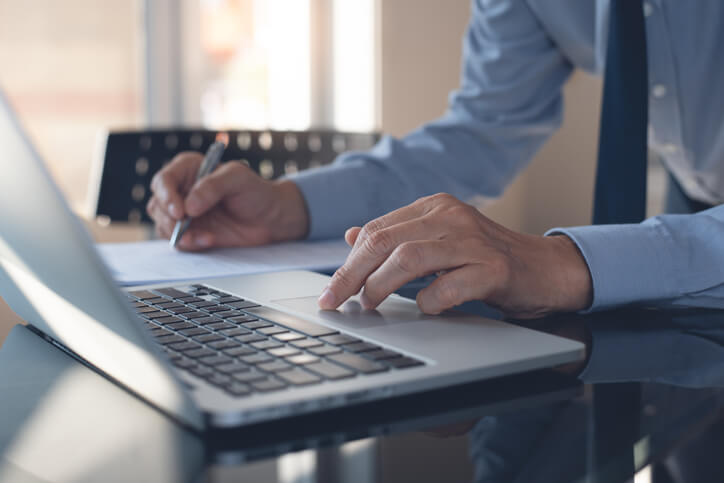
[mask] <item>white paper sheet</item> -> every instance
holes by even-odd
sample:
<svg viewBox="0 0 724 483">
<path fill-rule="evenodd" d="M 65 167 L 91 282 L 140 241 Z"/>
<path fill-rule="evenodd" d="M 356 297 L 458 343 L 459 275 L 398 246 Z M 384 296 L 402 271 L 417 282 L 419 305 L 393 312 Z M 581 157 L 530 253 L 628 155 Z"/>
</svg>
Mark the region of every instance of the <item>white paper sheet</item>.
<svg viewBox="0 0 724 483">
<path fill-rule="evenodd" d="M 276 271 L 304 269 L 311 270 L 334 270 L 343 264 L 349 252 L 349 246 L 342 240 L 308 241 L 277 244 L 259 247 L 219 249 L 201 253 L 182 252 L 170 247 L 166 239 L 131 243 L 109 243 L 97 245 L 99 252 L 109 267 L 114 278 L 120 285 L 136 285 L 184 280 L 192 280 Z"/>
</svg>

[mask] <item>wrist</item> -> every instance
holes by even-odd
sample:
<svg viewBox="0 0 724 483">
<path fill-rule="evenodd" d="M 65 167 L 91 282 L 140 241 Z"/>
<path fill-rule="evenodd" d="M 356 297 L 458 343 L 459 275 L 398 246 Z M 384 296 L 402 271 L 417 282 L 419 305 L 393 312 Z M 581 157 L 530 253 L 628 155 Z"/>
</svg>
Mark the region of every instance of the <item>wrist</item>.
<svg viewBox="0 0 724 483">
<path fill-rule="evenodd" d="M 563 297 L 560 301 L 562 306 L 558 310 L 565 311 L 579 311 L 589 308 L 593 301 L 593 289 L 592 278 L 587 263 L 575 242 L 567 236 L 562 234 L 549 237 L 555 244 L 561 269 L 561 293 Z"/>
<path fill-rule="evenodd" d="M 306 202 L 301 192 L 297 186 L 292 180 L 286 180 L 275 181 L 276 199 L 275 208 L 271 223 L 272 233 L 272 241 L 277 242 L 301 239 L 307 236 L 309 228 L 309 216 Z"/>
</svg>

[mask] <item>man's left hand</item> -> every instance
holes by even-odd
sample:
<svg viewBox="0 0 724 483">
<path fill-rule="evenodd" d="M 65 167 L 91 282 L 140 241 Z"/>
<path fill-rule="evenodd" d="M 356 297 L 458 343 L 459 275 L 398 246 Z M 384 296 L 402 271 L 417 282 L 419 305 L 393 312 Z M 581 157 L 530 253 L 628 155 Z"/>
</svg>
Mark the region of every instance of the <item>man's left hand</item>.
<svg viewBox="0 0 724 483">
<path fill-rule="evenodd" d="M 351 227 L 344 236 L 352 249 L 344 265 L 336 271 L 330 284 L 320 296 L 319 304 L 322 309 L 335 309 L 351 296 L 362 290 L 360 301 L 366 309 L 374 309 L 390 294 L 408 282 L 423 276 L 438 273 L 437 280 L 418 293 L 417 304 L 424 313 L 436 314 L 470 300 L 481 300 L 502 310 L 506 315 L 519 318 L 536 318 L 553 312 L 582 310 L 591 305 L 592 297 L 592 281 L 587 265 L 575 244 L 566 236 L 535 236 L 514 232 L 488 219 L 473 207 L 447 194 L 436 194 L 389 213 L 368 223 L 363 227 Z"/>
</svg>

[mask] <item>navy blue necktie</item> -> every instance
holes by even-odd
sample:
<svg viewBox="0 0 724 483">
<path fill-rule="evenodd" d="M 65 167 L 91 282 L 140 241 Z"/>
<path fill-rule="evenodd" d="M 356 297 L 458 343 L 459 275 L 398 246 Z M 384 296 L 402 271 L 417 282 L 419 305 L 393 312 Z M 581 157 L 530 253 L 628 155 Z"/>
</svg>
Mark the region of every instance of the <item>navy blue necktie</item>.
<svg viewBox="0 0 724 483">
<path fill-rule="evenodd" d="M 636 223 L 645 219 L 646 201 L 647 137 L 648 119 L 648 85 L 645 25 L 641 0 L 610 0 L 610 19 L 605 69 L 597 170 L 595 190 L 593 224 Z"/>
</svg>

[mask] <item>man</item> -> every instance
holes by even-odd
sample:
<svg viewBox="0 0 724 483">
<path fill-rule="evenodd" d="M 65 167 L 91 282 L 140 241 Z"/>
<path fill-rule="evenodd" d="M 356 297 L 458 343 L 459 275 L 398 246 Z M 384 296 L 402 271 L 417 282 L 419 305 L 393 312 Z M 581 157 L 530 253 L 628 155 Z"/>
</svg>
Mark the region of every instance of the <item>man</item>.
<svg viewBox="0 0 724 483">
<path fill-rule="evenodd" d="M 148 210 L 161 236 L 169 237 L 176 221 L 186 215 L 196 217 L 179 247 L 192 250 L 344 235 L 353 250 L 320 298 L 320 307 L 332 310 L 361 289 L 362 304 L 371 309 L 404 283 L 426 274 L 439 273 L 435 281 L 416 298 L 422 311 L 434 314 L 469 300 L 482 300 L 515 317 L 536 317 L 555 311 L 594 310 L 639 301 L 691 304 L 722 304 L 724 294 L 724 206 L 686 216 L 666 215 L 643 222 L 550 230 L 547 236 L 532 236 L 513 232 L 491 221 L 463 201 L 478 195 L 497 197 L 559 125 L 562 111 L 561 88 L 574 67 L 601 73 L 608 62 L 617 67 L 606 74 L 606 89 L 638 68 L 643 83 L 641 118 L 641 143 L 645 143 L 646 115 L 650 116 L 648 143 L 662 158 L 672 177 L 672 201 L 678 192 L 682 213 L 719 205 L 724 199 L 724 68 L 718 60 L 724 50 L 724 2 L 681 2 L 674 0 L 625 1 L 535 0 L 476 0 L 465 39 L 462 81 L 445 115 L 399 140 L 387 137 L 369 152 L 344 154 L 333 165 L 276 182 L 264 181 L 239 163 L 228 163 L 195 185 L 193 181 L 202 156 L 184 152 L 154 177 Z M 629 182 L 619 163 L 603 186 L 610 191 Z M 621 158 L 608 148 L 614 138 L 603 131 L 599 158 Z M 629 122 L 637 107 L 627 103 L 609 125 Z M 612 6 L 636 5 L 641 26 L 627 14 L 612 13 Z M 645 146 L 633 160 L 645 167 Z M 632 218 L 618 215 L 602 220 L 608 223 Z M 640 30 L 640 47 L 630 39 Z M 604 122 L 608 111 L 604 92 Z"/>
</svg>

